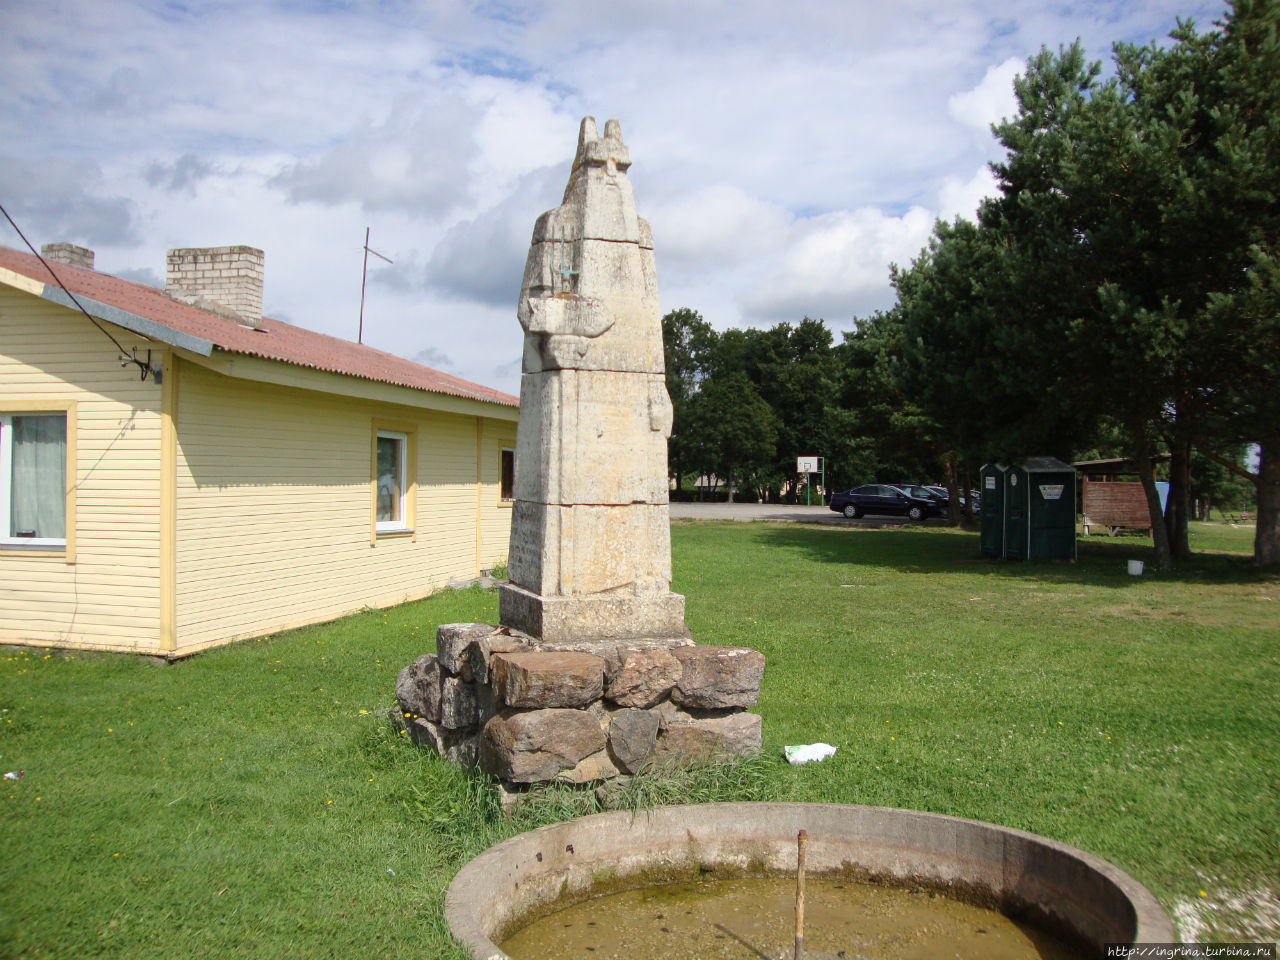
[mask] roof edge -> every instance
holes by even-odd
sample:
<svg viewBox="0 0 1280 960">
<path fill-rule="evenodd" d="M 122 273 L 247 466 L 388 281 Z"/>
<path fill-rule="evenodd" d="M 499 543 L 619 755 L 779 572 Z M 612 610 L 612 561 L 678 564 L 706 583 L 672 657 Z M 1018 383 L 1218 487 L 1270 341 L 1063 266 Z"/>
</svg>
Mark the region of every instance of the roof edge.
<svg viewBox="0 0 1280 960">
<path fill-rule="evenodd" d="M 481 416 L 514 424 L 518 419 L 519 407 L 493 400 L 438 391 L 299 364 L 215 347 L 212 355 L 189 356 L 185 359 L 219 375 L 294 389 L 308 390 L 332 395 L 468 416 Z"/>
<path fill-rule="evenodd" d="M 60 288 L 45 284 L 40 296 L 44 299 L 71 309 L 78 309 L 77 304 L 92 316 L 149 338 L 204 356 L 211 356 L 213 343 L 121 309 L 83 296 L 73 298 Z"/>
</svg>

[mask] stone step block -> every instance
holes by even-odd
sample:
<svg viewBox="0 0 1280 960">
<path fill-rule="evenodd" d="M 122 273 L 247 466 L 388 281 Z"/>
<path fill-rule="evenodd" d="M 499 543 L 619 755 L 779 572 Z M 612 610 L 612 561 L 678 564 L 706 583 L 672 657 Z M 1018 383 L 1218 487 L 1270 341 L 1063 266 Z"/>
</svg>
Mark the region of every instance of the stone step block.
<svg viewBox="0 0 1280 960">
<path fill-rule="evenodd" d="M 420 657 L 401 670 L 397 678 L 395 691 L 402 713 L 410 713 L 410 719 L 415 716 L 425 718 L 434 723 L 439 723 L 441 719 L 440 688 L 440 667 L 435 655 L 428 654 Z"/>
<path fill-rule="evenodd" d="M 480 741 L 479 757 L 481 767 L 488 773 L 510 782 L 527 783 L 553 780 L 561 771 L 572 770 L 585 758 L 605 749 L 606 738 L 597 719 L 583 710 L 549 708 L 518 712 L 506 711 L 485 722 Z"/>
<path fill-rule="evenodd" d="M 441 624 L 437 630 L 437 658 L 444 669 L 455 676 L 460 675 L 467 680 L 472 680 L 469 650 L 471 644 L 495 633 L 498 629 L 490 624 L 472 623 Z"/>
<path fill-rule="evenodd" d="M 442 757 L 450 762 L 473 766 L 477 761 L 479 749 L 479 732 L 473 729 L 468 731 L 450 730 L 423 717 L 406 719 L 404 728 L 414 742 L 420 746 L 429 747 Z"/>
<path fill-rule="evenodd" d="M 628 773 L 635 773 L 652 755 L 657 739 L 660 722 L 659 715 L 653 711 L 635 708 L 624 708 L 612 712 L 608 731 L 610 752 L 616 764 Z"/>
<path fill-rule="evenodd" d="M 680 678 L 671 693 L 671 699 L 682 706 L 700 709 L 740 708 L 756 705 L 765 664 L 764 655 L 750 648 L 696 645 L 691 647 L 673 648 L 672 653 L 680 662 L 682 669 Z"/>
<path fill-rule="evenodd" d="M 647 593 L 606 593 L 579 595 L 539 595 L 514 582 L 501 584 L 499 591 L 499 616 L 504 625 L 545 642 L 558 645 L 580 641 L 594 641 L 603 646 L 632 639 L 653 638 L 683 639 L 690 637 L 684 622 L 684 596 L 667 592 Z"/>
<path fill-rule="evenodd" d="M 504 707 L 499 701 L 491 684 L 474 684 L 476 694 L 478 717 L 478 723 L 481 727 L 492 717 L 498 714 Z"/>
<path fill-rule="evenodd" d="M 490 684 L 489 668 L 490 662 L 494 654 L 520 651 L 528 648 L 527 642 L 502 633 L 495 633 L 489 636 L 474 640 L 469 645 L 469 661 L 474 682 L 481 684 Z"/>
<path fill-rule="evenodd" d="M 759 715 L 741 712 L 714 717 L 690 718 L 686 720 L 671 720 L 659 733 L 652 757 L 657 766 L 707 762 L 728 757 L 756 755 L 760 752 L 762 741 L 762 721 Z"/>
<path fill-rule="evenodd" d="M 439 723 L 447 729 L 456 730 L 476 726 L 479 721 L 479 707 L 475 686 L 458 677 L 450 676 L 442 672 L 440 677 L 439 710 Z"/>
<path fill-rule="evenodd" d="M 619 706 L 642 708 L 652 707 L 664 699 L 680 679 L 682 672 L 681 662 L 667 649 L 649 649 L 651 650 L 620 651 L 616 659 L 611 662 L 606 672 L 605 697 Z"/>
<path fill-rule="evenodd" d="M 581 784 L 601 780 L 609 780 L 619 775 L 620 771 L 606 750 L 601 750 L 583 759 L 571 770 L 562 771 L 555 780 L 566 783 Z"/>
<path fill-rule="evenodd" d="M 490 675 L 501 702 L 510 707 L 527 708 L 584 707 L 602 698 L 605 664 L 601 658 L 586 653 L 537 651 L 494 654 L 490 664 Z"/>
</svg>

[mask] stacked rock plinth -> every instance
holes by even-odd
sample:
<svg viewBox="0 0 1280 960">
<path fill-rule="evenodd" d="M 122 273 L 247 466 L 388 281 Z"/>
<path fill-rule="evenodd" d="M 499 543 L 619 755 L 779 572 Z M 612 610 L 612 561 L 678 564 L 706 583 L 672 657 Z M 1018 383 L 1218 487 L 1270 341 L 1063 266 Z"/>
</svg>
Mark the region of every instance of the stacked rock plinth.
<svg viewBox="0 0 1280 960">
<path fill-rule="evenodd" d="M 476 765 L 509 785 L 554 781 L 586 783 L 639 772 L 647 766 L 666 766 L 758 753 L 761 745 L 761 718 L 745 710 L 756 703 L 764 665 L 764 655 L 746 648 L 697 645 L 685 640 L 597 645 L 594 652 L 561 648 L 502 627 L 483 624 L 446 624 L 437 629 L 437 652 L 420 657 L 401 671 L 395 688 L 404 728 L 418 742 L 452 761 Z"/>
</svg>

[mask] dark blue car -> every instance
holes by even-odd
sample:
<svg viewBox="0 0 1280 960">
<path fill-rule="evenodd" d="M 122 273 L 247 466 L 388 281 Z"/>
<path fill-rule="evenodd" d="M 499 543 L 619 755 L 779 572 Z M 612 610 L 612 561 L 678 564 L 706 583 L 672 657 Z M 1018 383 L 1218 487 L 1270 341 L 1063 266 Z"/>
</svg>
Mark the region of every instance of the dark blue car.
<svg viewBox="0 0 1280 960">
<path fill-rule="evenodd" d="M 857 518 L 866 515 L 904 516 L 913 521 L 921 521 L 931 516 L 941 516 L 946 508 L 933 498 L 913 496 L 894 486 L 883 484 L 868 484 L 833 494 L 828 508 L 850 518 Z"/>
</svg>

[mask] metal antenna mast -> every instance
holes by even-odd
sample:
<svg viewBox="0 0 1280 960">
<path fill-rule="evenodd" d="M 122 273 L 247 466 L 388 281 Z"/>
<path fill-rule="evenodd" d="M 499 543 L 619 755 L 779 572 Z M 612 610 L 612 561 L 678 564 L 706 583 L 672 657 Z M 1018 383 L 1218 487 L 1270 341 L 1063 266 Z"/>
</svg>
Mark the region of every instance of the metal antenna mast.
<svg viewBox="0 0 1280 960">
<path fill-rule="evenodd" d="M 393 261 L 369 247 L 370 228 L 366 226 L 366 236 L 363 248 L 364 252 L 363 263 L 361 296 L 359 316 L 358 343 L 362 343 L 363 325 L 363 311 L 367 278 L 367 267 L 368 257 L 370 253 L 392 265 Z"/>
</svg>

